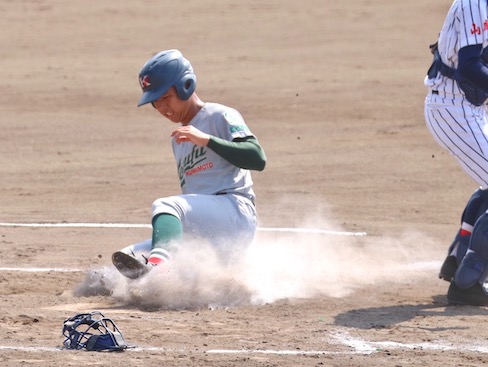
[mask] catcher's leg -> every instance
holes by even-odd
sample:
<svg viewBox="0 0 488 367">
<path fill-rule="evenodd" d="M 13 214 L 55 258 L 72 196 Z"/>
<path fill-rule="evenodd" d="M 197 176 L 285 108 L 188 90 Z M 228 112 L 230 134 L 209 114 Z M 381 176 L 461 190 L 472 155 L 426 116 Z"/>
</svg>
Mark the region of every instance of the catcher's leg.
<svg viewBox="0 0 488 367">
<path fill-rule="evenodd" d="M 488 295 L 485 293 L 483 285 L 488 277 L 488 213 L 484 213 L 477 221 L 473 229 L 470 242 L 469 248 L 465 256 L 461 262 L 456 272 L 448 292 L 448 300 L 450 304 L 488 305 Z"/>
<path fill-rule="evenodd" d="M 448 250 L 448 255 L 443 263 L 439 274 L 439 278 L 449 281 L 451 281 L 459 265 L 467 252 L 472 231 L 477 219 L 488 209 L 488 192 L 479 188 L 473 194 L 470 198 L 463 212 L 461 219 L 461 226 Z"/>
</svg>

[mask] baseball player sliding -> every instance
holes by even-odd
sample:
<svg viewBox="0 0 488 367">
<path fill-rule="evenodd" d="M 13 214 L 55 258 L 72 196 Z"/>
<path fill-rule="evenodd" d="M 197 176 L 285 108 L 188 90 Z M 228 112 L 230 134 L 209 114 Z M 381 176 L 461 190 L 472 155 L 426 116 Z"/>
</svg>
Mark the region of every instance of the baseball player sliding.
<svg viewBox="0 0 488 367">
<path fill-rule="evenodd" d="M 488 305 L 488 298 L 482 285 L 488 276 L 486 271 L 488 263 L 488 217 L 486 213 L 488 205 L 488 129 L 485 102 L 488 95 L 488 68 L 485 55 L 488 44 L 488 6 L 486 0 L 455 0 L 452 4 L 438 38 L 438 42 L 430 47 L 435 59 L 425 78 L 425 84 L 428 88 L 428 94 L 425 100 L 425 118 L 427 126 L 438 144 L 453 155 L 467 175 L 473 179 L 479 186 L 470 198 L 461 216 L 461 225 L 448 251 L 448 255 L 441 268 L 440 277 L 451 282 L 447 296 L 449 304 Z"/>
<path fill-rule="evenodd" d="M 203 102 L 196 93 L 197 78 L 189 61 L 177 50 L 165 50 L 150 58 L 140 71 L 139 79 L 143 94 L 137 106 L 150 104 L 164 117 L 178 125 L 171 134 L 173 151 L 176 162 L 182 194 L 155 200 L 152 207 L 152 238 L 129 246 L 113 254 L 112 259 L 115 266 L 124 276 L 134 279 L 146 274 L 153 266 L 160 266 L 170 261 L 173 253 L 189 239 L 193 237 L 209 241 L 225 261 L 232 259 L 252 241 L 257 225 L 254 190 L 250 170 L 263 171 L 267 160 L 264 151 L 238 111 L 229 107 L 215 103 Z"/>
</svg>

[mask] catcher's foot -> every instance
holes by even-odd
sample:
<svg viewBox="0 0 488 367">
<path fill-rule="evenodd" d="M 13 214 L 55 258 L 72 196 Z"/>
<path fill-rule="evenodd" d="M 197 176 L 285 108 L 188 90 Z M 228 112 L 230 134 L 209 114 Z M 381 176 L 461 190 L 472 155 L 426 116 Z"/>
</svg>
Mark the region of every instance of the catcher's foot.
<svg viewBox="0 0 488 367">
<path fill-rule="evenodd" d="M 127 277 L 131 279 L 136 279 L 146 274 L 151 270 L 152 266 L 143 263 L 134 257 L 123 252 L 118 251 L 112 254 L 112 261 L 114 265 L 120 273 Z"/>
<path fill-rule="evenodd" d="M 484 306 L 488 306 L 488 296 L 484 290 L 483 286 L 478 283 L 471 287 L 466 289 L 462 289 L 457 286 L 454 281 L 452 281 L 448 291 L 447 297 L 449 305 L 463 305 Z"/>
<path fill-rule="evenodd" d="M 450 282 L 454 277 L 455 274 L 458 267 L 457 261 L 455 256 L 451 255 L 447 256 L 442 265 L 439 274 L 439 278 Z"/>
</svg>

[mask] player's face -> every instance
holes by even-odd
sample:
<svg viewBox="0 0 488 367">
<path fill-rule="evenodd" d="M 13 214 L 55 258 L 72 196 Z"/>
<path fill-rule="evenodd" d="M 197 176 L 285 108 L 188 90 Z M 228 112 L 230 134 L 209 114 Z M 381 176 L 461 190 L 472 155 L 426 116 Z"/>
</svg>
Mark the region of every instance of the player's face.
<svg viewBox="0 0 488 367">
<path fill-rule="evenodd" d="M 163 116 L 167 118 L 171 121 L 175 123 L 183 122 L 186 120 L 185 118 L 188 113 L 188 105 L 187 101 L 182 101 L 177 95 L 175 87 L 171 87 L 166 93 L 153 103 L 154 108 L 156 108 Z"/>
</svg>

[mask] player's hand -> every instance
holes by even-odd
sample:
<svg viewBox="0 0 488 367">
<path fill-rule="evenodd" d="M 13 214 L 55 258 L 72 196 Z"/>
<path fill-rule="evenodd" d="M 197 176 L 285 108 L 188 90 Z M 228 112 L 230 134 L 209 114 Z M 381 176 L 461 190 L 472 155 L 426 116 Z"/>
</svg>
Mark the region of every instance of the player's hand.
<svg viewBox="0 0 488 367">
<path fill-rule="evenodd" d="M 189 141 L 198 146 L 206 146 L 210 139 L 210 135 L 205 133 L 194 127 L 190 125 L 182 126 L 173 131 L 171 135 L 175 140 L 178 145 L 182 142 L 186 142 Z"/>
</svg>

